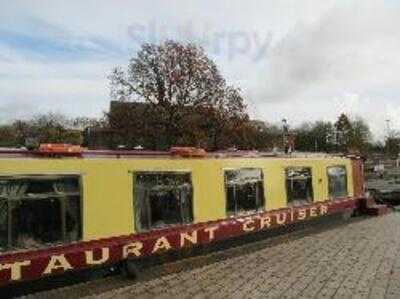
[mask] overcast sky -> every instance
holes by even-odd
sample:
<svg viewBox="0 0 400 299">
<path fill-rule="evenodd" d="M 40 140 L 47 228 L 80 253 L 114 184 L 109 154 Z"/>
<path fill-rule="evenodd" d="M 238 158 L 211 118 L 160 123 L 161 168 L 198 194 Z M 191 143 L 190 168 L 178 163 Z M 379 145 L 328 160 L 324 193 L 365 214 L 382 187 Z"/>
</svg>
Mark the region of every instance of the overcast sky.
<svg viewBox="0 0 400 299">
<path fill-rule="evenodd" d="M 291 125 L 318 119 L 333 120 L 342 112 L 362 116 L 367 120 L 376 138 L 381 138 L 385 133 L 385 120 L 390 118 L 392 128 L 400 130 L 400 1 L 316 1 L 211 0 L 117 1 L 20 1 L 0 0 L 0 123 L 48 111 L 58 112 L 73 116 L 99 116 L 109 107 L 109 96 L 107 76 L 113 66 L 126 65 L 130 56 L 134 55 L 142 42 L 157 42 L 167 38 L 200 43 L 215 61 L 230 84 L 241 87 L 253 118 L 275 123 L 286 117 Z"/>
</svg>

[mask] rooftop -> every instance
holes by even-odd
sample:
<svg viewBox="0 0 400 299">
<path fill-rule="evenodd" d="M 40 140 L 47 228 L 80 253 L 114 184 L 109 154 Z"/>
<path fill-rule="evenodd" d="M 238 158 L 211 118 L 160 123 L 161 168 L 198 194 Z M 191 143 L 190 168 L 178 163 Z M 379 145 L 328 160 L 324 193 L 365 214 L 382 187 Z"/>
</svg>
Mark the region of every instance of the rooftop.
<svg viewBox="0 0 400 299">
<path fill-rule="evenodd" d="M 55 150 L 42 149 L 36 150 L 29 150 L 25 148 L 0 148 L 0 158 L 47 158 L 51 157 L 56 158 L 67 157 L 90 158 L 99 158 L 103 157 L 116 158 L 155 158 L 174 157 L 197 158 L 321 158 L 338 158 L 342 157 L 357 158 L 359 156 L 351 155 L 320 153 L 293 152 L 292 154 L 287 154 L 280 152 L 263 152 L 255 151 L 231 150 L 210 152 L 206 152 L 202 149 L 187 147 L 180 147 L 172 148 L 168 151 L 134 150 L 127 150 L 123 149 L 117 150 L 89 150 L 77 146 L 73 146 L 73 151 L 68 148 L 63 148 Z"/>
</svg>

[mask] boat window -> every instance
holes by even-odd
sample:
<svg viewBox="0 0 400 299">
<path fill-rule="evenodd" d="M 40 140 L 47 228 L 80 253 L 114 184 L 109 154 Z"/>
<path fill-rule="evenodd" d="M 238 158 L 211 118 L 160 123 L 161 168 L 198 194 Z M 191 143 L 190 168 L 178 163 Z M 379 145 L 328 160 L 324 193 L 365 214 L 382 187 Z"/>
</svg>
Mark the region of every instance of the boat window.
<svg viewBox="0 0 400 299">
<path fill-rule="evenodd" d="M 7 248 L 8 238 L 7 240 L 8 230 L 8 211 L 7 202 L 3 200 L 0 199 L 0 250 L 4 250 Z"/>
<path fill-rule="evenodd" d="M 294 206 L 309 203 L 313 201 L 313 197 L 312 176 L 311 168 L 303 167 L 291 167 L 286 169 L 286 185 L 287 201 L 288 205 Z"/>
<path fill-rule="evenodd" d="M 327 169 L 328 177 L 328 182 L 329 198 L 334 198 L 332 199 L 345 197 L 348 195 L 347 184 L 347 178 L 346 167 L 344 166 L 336 166 L 332 167 L 328 167 Z"/>
<path fill-rule="evenodd" d="M 135 225 L 137 231 L 142 231 L 170 226 L 180 224 L 190 223 L 193 221 L 192 204 L 192 190 L 191 173 L 161 172 L 141 172 L 135 174 L 135 217 L 136 221 Z"/>
<path fill-rule="evenodd" d="M 255 168 L 244 168 L 246 169 L 230 170 L 225 171 L 225 177 L 226 199 L 227 202 L 226 207 L 228 215 L 234 215 L 258 210 L 264 208 L 264 199 L 263 176 L 262 170 Z"/>
<path fill-rule="evenodd" d="M 0 177 L 0 248 L 17 249 L 38 248 L 57 243 L 62 243 L 76 241 L 81 238 L 81 224 L 80 191 L 79 176 L 37 176 Z"/>
</svg>

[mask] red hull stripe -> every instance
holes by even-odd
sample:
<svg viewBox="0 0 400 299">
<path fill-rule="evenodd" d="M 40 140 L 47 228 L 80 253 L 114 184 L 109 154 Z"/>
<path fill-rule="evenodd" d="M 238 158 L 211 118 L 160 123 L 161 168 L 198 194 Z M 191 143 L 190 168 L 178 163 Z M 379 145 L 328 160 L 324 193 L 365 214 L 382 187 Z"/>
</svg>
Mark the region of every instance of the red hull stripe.
<svg viewBox="0 0 400 299">
<path fill-rule="evenodd" d="M 174 227 L 143 233 L 64 245 L 32 251 L 3 253 L 0 257 L 0 287 L 11 282 L 37 279 L 52 274 L 58 274 L 66 271 L 83 269 L 91 266 L 117 262 L 125 258 L 138 258 L 161 253 L 171 250 L 177 250 L 187 247 L 209 243 L 280 226 L 304 220 L 356 209 L 359 205 L 361 199 L 347 198 L 341 200 L 327 201 L 300 207 L 288 208 L 238 217 L 230 218 L 217 221 Z"/>
</svg>

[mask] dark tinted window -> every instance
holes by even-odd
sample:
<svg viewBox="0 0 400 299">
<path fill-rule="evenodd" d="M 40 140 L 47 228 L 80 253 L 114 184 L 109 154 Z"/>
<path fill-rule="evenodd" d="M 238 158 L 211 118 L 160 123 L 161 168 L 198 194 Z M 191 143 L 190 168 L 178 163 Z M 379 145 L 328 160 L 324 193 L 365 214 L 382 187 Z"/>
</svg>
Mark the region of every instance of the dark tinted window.
<svg viewBox="0 0 400 299">
<path fill-rule="evenodd" d="M 192 207 L 192 186 L 190 173 L 159 172 L 155 173 L 137 173 L 135 176 L 135 207 L 136 231 L 142 231 L 156 228 L 160 228 L 172 225 L 188 223 L 193 222 Z"/>
<path fill-rule="evenodd" d="M 328 182 L 329 198 L 342 198 L 347 196 L 348 195 L 347 186 L 347 175 L 345 166 L 336 166 L 332 167 L 328 167 L 327 170 L 328 178 Z"/>
<path fill-rule="evenodd" d="M 6 201 L 2 200 L 0 200 L 0 250 L 5 250 L 3 249 L 7 248 L 8 242 L 8 206 Z"/>
<path fill-rule="evenodd" d="M 4 177 L 0 178 L 0 247 L 17 249 L 22 248 L 36 248 L 45 246 L 50 244 L 68 242 L 79 240 L 81 236 L 81 220 L 79 176 L 17 176 L 15 177 Z"/>
<path fill-rule="evenodd" d="M 258 169 L 246 168 L 247 169 L 229 170 L 225 171 L 226 204 L 227 213 L 231 215 L 254 211 L 264 208 L 264 199 L 263 176 L 262 170 Z"/>
<path fill-rule="evenodd" d="M 311 168 L 303 167 L 292 167 L 286 169 L 286 185 L 287 199 L 288 205 L 299 205 L 311 202 L 313 201 L 313 197 L 312 176 Z"/>
</svg>

